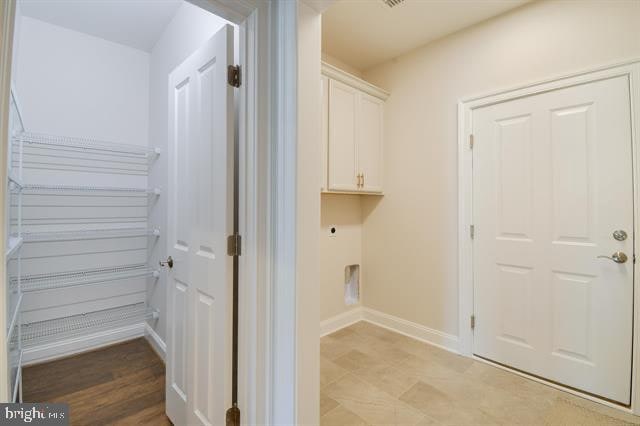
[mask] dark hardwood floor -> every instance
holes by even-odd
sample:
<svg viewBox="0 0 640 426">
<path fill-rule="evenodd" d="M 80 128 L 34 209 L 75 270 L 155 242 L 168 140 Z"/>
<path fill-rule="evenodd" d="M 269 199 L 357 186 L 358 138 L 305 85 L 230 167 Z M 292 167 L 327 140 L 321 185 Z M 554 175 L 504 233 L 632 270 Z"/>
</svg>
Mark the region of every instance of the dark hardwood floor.
<svg viewBox="0 0 640 426">
<path fill-rule="evenodd" d="M 165 415 L 165 369 L 164 364 L 144 338 L 134 340 L 66 358 L 24 368 L 23 373 L 23 398 L 25 402 L 65 402 L 70 404 L 71 425 L 172 425 Z"/>
</svg>

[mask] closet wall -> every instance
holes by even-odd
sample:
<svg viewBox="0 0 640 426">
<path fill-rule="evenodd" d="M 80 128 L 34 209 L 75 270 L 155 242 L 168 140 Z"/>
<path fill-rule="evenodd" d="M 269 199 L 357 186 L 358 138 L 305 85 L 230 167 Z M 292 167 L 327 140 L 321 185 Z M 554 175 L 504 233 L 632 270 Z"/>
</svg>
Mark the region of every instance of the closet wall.
<svg viewBox="0 0 640 426">
<path fill-rule="evenodd" d="M 28 185 L 114 187 L 141 188 L 143 192 L 95 191 L 24 187 L 22 218 L 25 241 L 22 251 L 22 286 L 25 293 L 22 305 L 22 322 L 26 324 L 115 308 L 128 307 L 109 313 L 110 318 L 144 318 L 147 285 L 154 285 L 156 280 L 148 274 L 137 274 L 134 279 L 128 268 L 125 274 L 128 278 L 91 285 L 69 286 L 69 276 L 63 282 L 51 275 L 76 271 L 113 271 L 119 275 L 123 267 L 147 271 L 147 247 L 157 243 L 157 238 L 147 235 L 147 215 L 157 197 L 147 195 L 147 170 L 154 165 L 147 162 L 144 152 L 148 146 L 148 97 L 149 54 L 141 51 L 23 16 L 19 25 L 17 62 L 14 82 L 27 132 L 105 140 L 141 146 L 141 154 L 131 156 L 113 151 L 96 152 L 91 150 L 28 143 L 29 136 L 24 143 L 23 182 Z M 52 328 L 53 324 L 22 329 L 25 342 L 24 362 L 29 362 L 125 337 L 144 329 L 139 325 L 99 339 L 81 339 L 61 345 L 45 337 L 51 334 L 60 343 L 60 331 L 69 332 L 80 324 L 78 317 L 71 322 L 65 321 Z M 128 231 L 124 237 L 97 238 L 93 230 L 136 228 L 136 232 Z M 81 326 L 99 326 L 102 319 L 90 323 L 85 316 Z M 27 282 L 29 276 L 49 277 L 44 281 Z M 74 231 L 64 236 L 41 233 Z M 30 333 L 38 339 L 29 340 Z"/>
<path fill-rule="evenodd" d="M 168 25 L 150 53 L 149 82 L 149 137 L 155 147 L 159 147 L 163 152 L 167 152 L 168 144 L 167 132 L 168 114 L 168 76 L 171 71 L 228 22 L 196 6 L 185 2 L 181 5 L 173 19 Z M 148 300 L 151 307 L 164 309 L 166 301 L 166 271 L 162 271 L 157 285 L 148 288 Z M 168 188 L 168 156 L 158 157 L 158 164 L 149 173 L 149 186 Z M 158 200 L 158 207 L 151 211 L 149 218 L 150 223 L 162 229 L 167 229 L 167 196 Z M 150 264 L 157 265 L 159 260 L 166 256 L 166 240 L 163 232 L 159 238 L 158 245 L 150 248 Z M 156 342 L 164 342 L 166 329 L 165 316 L 161 315 L 158 321 L 151 324 L 157 335 Z"/>
</svg>

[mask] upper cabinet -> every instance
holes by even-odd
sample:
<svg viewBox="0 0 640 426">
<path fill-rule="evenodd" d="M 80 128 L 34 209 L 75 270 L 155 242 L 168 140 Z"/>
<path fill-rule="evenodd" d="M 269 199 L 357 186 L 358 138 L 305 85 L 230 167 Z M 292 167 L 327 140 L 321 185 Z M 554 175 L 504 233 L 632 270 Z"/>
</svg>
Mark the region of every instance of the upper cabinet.
<svg viewBox="0 0 640 426">
<path fill-rule="evenodd" d="M 383 130 L 384 102 L 388 96 L 388 93 L 354 76 L 323 62 L 321 79 L 322 101 L 323 180 L 321 186 L 323 192 L 362 193 L 381 194 L 383 190 Z"/>
</svg>

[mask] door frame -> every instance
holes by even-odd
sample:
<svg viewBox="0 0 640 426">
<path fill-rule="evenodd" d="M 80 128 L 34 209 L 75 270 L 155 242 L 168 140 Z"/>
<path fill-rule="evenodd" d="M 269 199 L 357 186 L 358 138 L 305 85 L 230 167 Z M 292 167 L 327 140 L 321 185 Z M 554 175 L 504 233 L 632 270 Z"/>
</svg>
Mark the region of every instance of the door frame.
<svg viewBox="0 0 640 426">
<path fill-rule="evenodd" d="M 470 139 L 474 109 L 541 93 L 610 78 L 623 76 L 629 78 L 630 90 L 632 150 L 633 160 L 632 171 L 633 175 L 634 235 L 634 253 L 640 253 L 640 59 L 633 59 L 624 62 L 603 66 L 487 94 L 465 98 L 458 102 L 458 292 L 459 298 L 458 313 L 459 343 L 458 350 L 460 354 L 485 362 L 489 362 L 473 355 L 473 334 L 470 322 L 474 305 L 473 260 L 473 248 L 470 227 L 473 223 L 473 192 L 472 151 L 470 145 Z M 633 340 L 631 391 L 631 407 L 625 407 L 602 399 L 517 372 L 516 373 L 580 396 L 633 414 L 640 415 L 640 339 L 640 281 L 638 275 L 640 271 L 640 262 L 634 264 L 633 293 Z"/>
<path fill-rule="evenodd" d="M 289 328 L 296 320 L 296 301 L 291 299 L 291 289 L 296 287 L 295 268 L 290 261 L 296 249 L 295 207 L 296 193 L 289 188 L 295 188 L 297 108 L 297 14 L 298 3 L 293 1 L 229 0 L 186 0 L 237 25 L 239 29 L 238 62 L 242 68 L 242 84 L 238 91 L 239 209 L 239 231 L 243 238 L 242 253 L 239 259 L 239 353 L 239 403 L 242 424 L 294 424 L 297 413 L 296 336 Z M 16 0 L 0 1 L 0 57 L 2 66 L 0 70 L 0 223 L 4 224 L 6 204 L 4 195 L 7 174 L 8 118 L 14 21 Z M 0 266 L 0 327 L 4 322 L 6 277 L 4 272 L 5 254 L 2 250 Z M 7 369 L 5 333 L 0 333 L 0 372 Z M 8 380 L 0 382 L 0 402 L 8 401 Z M 4 241 L 5 227 L 0 225 L 0 241 Z"/>
</svg>

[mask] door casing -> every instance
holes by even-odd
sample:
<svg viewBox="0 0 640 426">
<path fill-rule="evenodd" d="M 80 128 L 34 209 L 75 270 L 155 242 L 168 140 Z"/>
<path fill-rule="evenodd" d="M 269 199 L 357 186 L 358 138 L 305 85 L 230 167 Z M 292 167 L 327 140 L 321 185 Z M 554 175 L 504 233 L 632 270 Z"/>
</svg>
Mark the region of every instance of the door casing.
<svg viewBox="0 0 640 426">
<path fill-rule="evenodd" d="M 295 170 L 295 125 L 297 117 L 295 69 L 297 65 L 297 2 L 267 2 L 259 0 L 186 0 L 239 26 L 238 55 L 237 62 L 242 68 L 242 84 L 238 91 L 239 207 L 239 231 L 242 236 L 242 255 L 239 260 L 240 312 L 239 342 L 241 354 L 239 361 L 239 404 L 242 422 L 248 424 L 293 424 L 300 414 L 296 408 L 297 400 L 292 398 L 284 404 L 277 399 L 280 394 L 297 394 L 296 352 L 289 349 L 298 341 L 283 325 L 295 320 L 296 305 L 286 295 L 296 284 L 289 260 L 296 247 L 295 221 L 291 220 L 296 198 L 295 191 L 276 191 L 277 185 L 295 188 L 296 173 L 282 174 L 281 170 Z M 6 179 L 6 163 L 8 136 L 5 123 L 8 111 L 15 0 L 4 0 L 0 9 L 2 34 L 0 46 L 0 96 L 0 180 Z M 5 276 L 1 260 L 0 265 L 0 313 L 4 308 Z M 6 365 L 6 340 L 0 333 L 0 368 Z M 0 403 L 8 399 L 8 383 L 0 382 Z M 0 196 L 0 222 L 4 222 L 5 198 Z M 278 303 L 279 310 L 272 309 Z"/>
<path fill-rule="evenodd" d="M 469 97 L 458 101 L 458 237 L 459 351 L 462 355 L 474 358 L 482 362 L 490 362 L 473 355 L 473 332 L 471 328 L 471 318 L 474 304 L 473 261 L 473 247 L 470 228 L 473 223 L 473 196 L 472 151 L 470 139 L 474 109 L 493 104 L 604 79 L 621 76 L 627 76 L 630 86 L 632 153 L 633 159 L 634 235 L 640 235 L 640 165 L 640 58 L 619 63 L 604 66 L 517 87 L 477 96 Z M 513 370 L 491 363 L 493 365 L 536 380 L 588 399 L 640 416 L 640 379 L 638 366 L 640 362 L 640 286 L 638 278 L 640 263 L 634 263 L 634 291 L 632 377 L 631 407 L 626 407 Z M 640 238 L 634 238 L 634 253 L 640 253 Z"/>
</svg>

